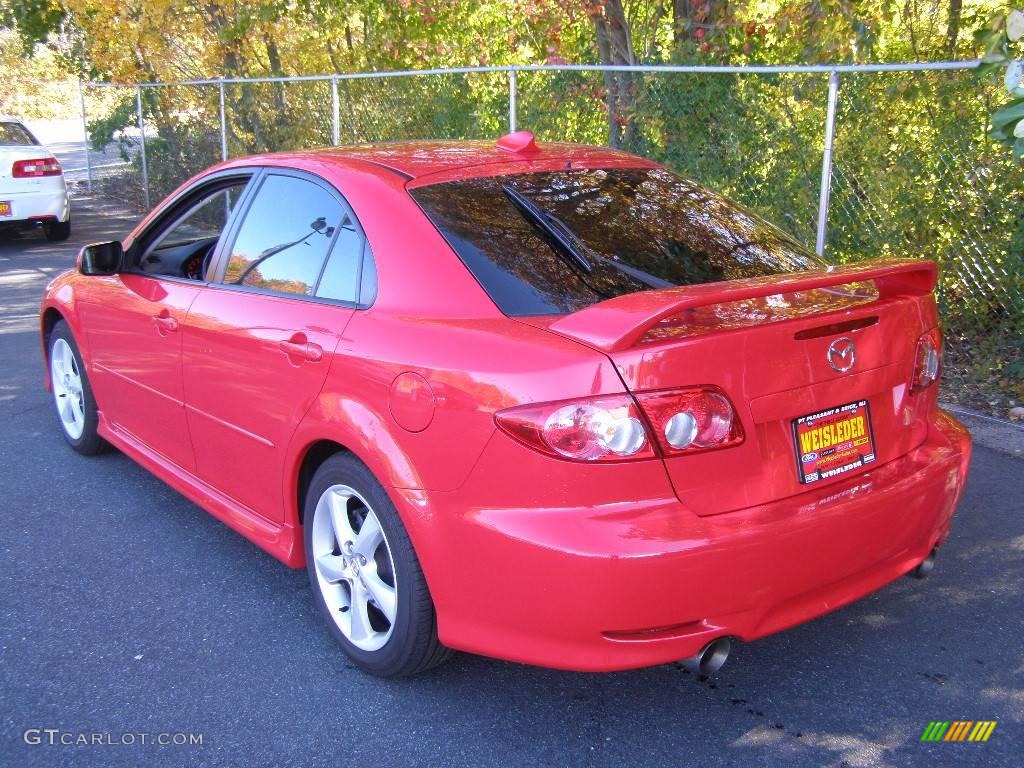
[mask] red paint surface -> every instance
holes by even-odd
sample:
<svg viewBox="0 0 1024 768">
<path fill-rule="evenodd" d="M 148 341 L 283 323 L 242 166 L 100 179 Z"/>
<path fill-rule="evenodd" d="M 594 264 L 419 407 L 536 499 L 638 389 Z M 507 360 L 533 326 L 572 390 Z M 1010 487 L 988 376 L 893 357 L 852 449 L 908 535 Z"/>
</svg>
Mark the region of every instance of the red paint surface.
<svg viewBox="0 0 1024 768">
<path fill-rule="evenodd" d="M 406 372 L 396 377 L 390 388 L 389 410 L 398 425 L 409 432 L 420 432 L 428 427 L 433 417 L 435 408 L 433 392 L 428 381 L 418 374 Z"/>
<path fill-rule="evenodd" d="M 411 535 L 437 607 L 440 639 L 455 648 L 560 668 L 607 670 L 654 664 L 690 655 L 715 636 L 734 635 L 748 641 L 833 610 L 904 574 L 944 540 L 966 475 L 971 445 L 966 431 L 936 406 L 936 387 L 909 393 L 917 338 L 936 325 L 933 263 L 874 263 L 849 269 L 838 278 L 875 281 L 878 298 L 780 313 L 767 323 L 703 322 L 698 333 L 651 335 L 647 332 L 689 308 L 747 301 L 834 284 L 835 272 L 632 294 L 562 318 L 510 319 L 501 314 L 408 195 L 405 187 L 443 179 L 549 168 L 652 164 L 610 150 L 546 144 L 522 156 L 481 143 L 400 145 L 271 155 L 231 161 L 222 168 L 273 166 L 305 170 L 333 184 L 352 206 L 372 246 L 380 285 L 372 307 L 358 309 L 134 274 L 94 278 L 66 272 L 49 286 L 42 310 L 61 313 L 77 338 L 96 394 L 104 437 L 214 515 L 293 567 L 304 564 L 297 489 L 302 461 L 315 442 L 332 440 L 364 461 L 387 489 Z M 542 456 L 494 427 L 494 412 L 524 404 L 691 386 L 715 386 L 730 398 L 745 437 L 737 446 L 688 455 L 595 465 Z M 861 398 L 869 402 L 879 459 L 862 471 L 801 486 L 797 476 L 792 419 Z M 879 319 L 846 332 L 857 346 L 857 365 L 840 374 L 827 365 L 828 325 L 862 321 L 868 315 Z M 160 212 L 160 207 L 124 241 L 129 248 Z M 298 354 L 314 345 L 321 355 Z"/>
</svg>

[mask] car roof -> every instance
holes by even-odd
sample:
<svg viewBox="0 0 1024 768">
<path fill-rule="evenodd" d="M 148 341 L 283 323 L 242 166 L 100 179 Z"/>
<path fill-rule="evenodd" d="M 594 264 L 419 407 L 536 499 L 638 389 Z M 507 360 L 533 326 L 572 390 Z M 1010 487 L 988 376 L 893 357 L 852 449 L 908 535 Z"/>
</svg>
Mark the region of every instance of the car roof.
<svg viewBox="0 0 1024 768">
<path fill-rule="evenodd" d="M 529 132 L 519 131 L 493 141 L 474 140 L 470 141 L 438 140 L 390 142 L 343 146 L 295 152 L 277 153 L 271 156 L 278 162 L 293 159 L 300 162 L 313 159 L 328 163 L 333 159 L 355 159 L 389 169 L 411 180 L 439 173 L 458 175 L 461 170 L 487 165 L 502 164 L 519 161 L 547 161 L 558 160 L 591 164 L 605 162 L 620 164 L 625 160 L 643 161 L 629 154 L 609 148 L 563 142 L 537 143 Z"/>
</svg>

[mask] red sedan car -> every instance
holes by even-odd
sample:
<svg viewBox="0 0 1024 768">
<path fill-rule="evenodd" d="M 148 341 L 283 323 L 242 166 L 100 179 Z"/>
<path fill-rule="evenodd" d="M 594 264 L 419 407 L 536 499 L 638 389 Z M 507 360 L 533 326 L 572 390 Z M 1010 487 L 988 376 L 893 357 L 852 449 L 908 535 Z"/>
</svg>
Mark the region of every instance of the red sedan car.
<svg viewBox="0 0 1024 768">
<path fill-rule="evenodd" d="M 936 406 L 941 340 L 933 292 L 937 269 L 931 261 L 880 261 L 829 267 L 771 224 L 652 162 L 609 149 L 563 144 L 539 145 L 525 132 L 490 143 L 412 143 L 277 154 L 233 160 L 198 175 L 163 202 L 123 241 L 84 247 L 77 268 L 48 285 L 40 325 L 59 424 L 70 446 L 87 455 L 110 443 L 290 567 L 306 566 L 317 602 L 344 651 L 363 669 L 381 675 L 409 674 L 435 666 L 456 649 L 539 665 L 578 670 L 616 670 L 682 659 L 707 672 L 723 663 L 732 637 L 749 641 L 824 614 L 908 573 L 925 574 L 946 535 L 965 480 L 971 449 L 967 431 Z"/>
</svg>

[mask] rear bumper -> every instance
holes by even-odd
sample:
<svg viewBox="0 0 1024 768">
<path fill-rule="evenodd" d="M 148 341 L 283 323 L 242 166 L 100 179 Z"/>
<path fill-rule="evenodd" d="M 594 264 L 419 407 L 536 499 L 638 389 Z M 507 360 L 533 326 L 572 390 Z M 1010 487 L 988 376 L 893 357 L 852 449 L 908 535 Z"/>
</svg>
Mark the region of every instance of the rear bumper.
<svg viewBox="0 0 1024 768">
<path fill-rule="evenodd" d="M 50 183 L 41 189 L 23 192 L 0 192 L 0 200 L 11 202 L 12 216 L 0 217 L 0 226 L 27 226 L 46 220 L 57 220 L 65 223 L 70 217 L 70 205 L 65 183 L 61 177 L 58 183 Z"/>
<path fill-rule="evenodd" d="M 470 482 L 458 492 L 428 495 L 407 490 L 401 503 L 407 519 L 432 519 L 433 540 L 418 546 L 438 612 L 440 639 L 453 648 L 531 664 L 583 671 L 606 671 L 655 665 L 691 656 L 714 637 L 730 636 L 749 641 L 820 616 L 868 594 L 911 570 L 945 539 L 964 484 L 972 445 L 967 431 L 949 415 L 937 411 L 924 444 L 902 458 L 861 475 L 781 501 L 716 516 L 698 517 L 675 500 L 667 483 L 662 498 L 572 507 L 498 509 L 469 501 L 484 492 Z M 489 468 L 487 454 L 487 450 L 473 475 L 505 465 L 509 456 L 499 456 Z M 645 486 L 661 491 L 653 475 Z M 518 483 L 530 482 L 528 475 L 518 474 Z"/>
</svg>

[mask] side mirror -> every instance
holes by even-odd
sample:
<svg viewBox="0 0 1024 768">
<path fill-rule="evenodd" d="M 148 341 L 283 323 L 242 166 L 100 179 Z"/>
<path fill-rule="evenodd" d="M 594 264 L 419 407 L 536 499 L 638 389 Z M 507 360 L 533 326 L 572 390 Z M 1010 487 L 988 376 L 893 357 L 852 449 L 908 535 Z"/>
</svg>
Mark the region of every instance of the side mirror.
<svg viewBox="0 0 1024 768">
<path fill-rule="evenodd" d="M 109 276 L 117 273 L 122 269 L 123 249 L 120 241 L 111 241 L 90 244 L 83 247 L 78 255 L 78 271 L 84 275 Z"/>
</svg>

